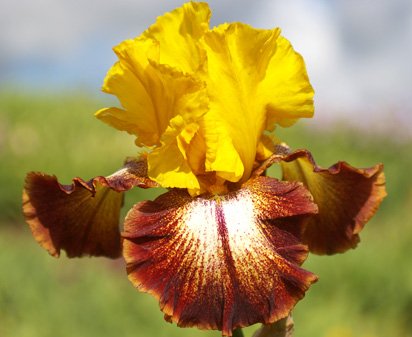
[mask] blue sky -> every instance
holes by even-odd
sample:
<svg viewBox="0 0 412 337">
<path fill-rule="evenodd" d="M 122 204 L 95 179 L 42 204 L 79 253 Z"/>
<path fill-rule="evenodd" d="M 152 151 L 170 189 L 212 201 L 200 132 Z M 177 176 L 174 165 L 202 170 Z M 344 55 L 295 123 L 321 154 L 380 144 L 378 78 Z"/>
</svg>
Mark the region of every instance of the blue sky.
<svg viewBox="0 0 412 337">
<path fill-rule="evenodd" d="M 388 127 L 392 122 L 411 131 L 412 84 L 412 0 L 249 0 L 208 0 L 213 12 L 212 26 L 223 22 L 242 21 L 261 28 L 281 27 L 284 35 L 305 58 L 310 78 L 316 90 L 316 106 L 319 119 L 351 121 L 364 127 Z M 0 0 L 0 87 L 31 88 L 70 90 L 80 86 L 97 92 L 108 68 L 116 61 L 111 48 L 122 40 L 137 36 L 161 14 L 180 5 L 183 1 L 105 0 Z"/>
</svg>

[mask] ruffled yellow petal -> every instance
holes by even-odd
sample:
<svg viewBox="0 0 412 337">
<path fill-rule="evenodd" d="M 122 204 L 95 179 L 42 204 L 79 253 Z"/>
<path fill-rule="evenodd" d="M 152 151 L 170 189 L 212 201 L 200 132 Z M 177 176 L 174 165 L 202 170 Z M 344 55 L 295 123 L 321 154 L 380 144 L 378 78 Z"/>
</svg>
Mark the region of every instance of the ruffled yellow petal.
<svg viewBox="0 0 412 337">
<path fill-rule="evenodd" d="M 290 126 L 299 118 L 304 118 L 312 117 L 314 112 L 314 106 L 313 101 L 314 91 L 310 84 L 306 70 L 304 61 L 300 54 L 296 53 L 293 49 L 289 41 L 280 35 L 276 42 L 276 49 L 267 67 L 265 79 L 259 85 L 257 92 L 258 100 L 266 105 L 266 130 L 273 130 L 276 124 L 283 126 Z"/>
<path fill-rule="evenodd" d="M 158 43 L 140 38 L 135 40 L 127 40 L 114 49 L 121 60 L 112 67 L 107 76 L 103 88 L 105 92 L 117 95 L 124 109 L 113 108 L 103 109 L 97 112 L 96 116 L 105 122 L 117 128 L 138 136 L 136 144 L 148 146 L 158 145 L 163 134 L 168 126 L 171 119 L 177 115 L 182 115 L 186 119 L 197 120 L 206 112 L 207 98 L 204 83 L 190 75 L 183 73 L 168 66 L 157 63 L 158 59 Z"/>
<path fill-rule="evenodd" d="M 211 13 L 207 3 L 190 2 L 158 18 L 155 24 L 142 34 L 143 37 L 157 41 L 160 47 L 160 57 L 159 62 L 162 64 L 167 64 L 186 73 L 196 72 L 204 68 L 206 57 L 205 52 L 198 42 L 199 40 L 209 28 L 209 22 Z"/>
<path fill-rule="evenodd" d="M 208 62 L 207 86 L 210 100 L 209 111 L 204 117 L 204 133 L 207 146 L 206 171 L 216 171 L 218 176 L 233 182 L 247 180 L 251 174 L 261 136 L 265 129 L 273 129 L 275 122 L 285 125 L 292 122 L 299 117 L 308 117 L 313 109 L 311 102 L 313 92 L 308 81 L 304 65 L 299 55 L 295 53 L 288 42 L 279 36 L 280 29 L 258 30 L 242 23 L 221 25 L 205 34 L 204 41 Z"/>
<path fill-rule="evenodd" d="M 155 144 L 159 142 L 159 137 L 158 133 L 154 133 L 150 131 L 144 131 L 140 126 L 144 123 L 140 124 L 139 119 L 132 113 L 127 110 L 121 109 L 114 107 L 106 108 L 97 111 L 95 115 L 102 121 L 115 128 L 119 130 L 128 132 L 130 134 L 138 136 L 136 141 L 137 145 L 144 144 L 149 146 Z"/>
<path fill-rule="evenodd" d="M 197 123 L 190 123 L 186 124 L 182 116 L 177 116 L 171 120 L 171 126 L 167 129 L 162 138 L 161 142 L 161 146 L 153 150 L 148 156 L 148 168 L 149 176 L 163 187 L 167 187 L 188 188 L 193 190 L 195 194 L 199 191 L 200 186 L 196 176 L 193 172 L 191 167 L 187 159 L 187 149 L 193 137 L 197 131 L 198 127 Z"/>
<path fill-rule="evenodd" d="M 172 142 L 165 144 L 161 147 L 155 149 L 148 157 L 149 171 L 151 174 L 153 179 L 163 187 L 189 188 L 194 190 L 194 194 L 196 194 L 200 188 L 196 175 L 192 172 L 191 168 L 180 152 L 176 142 Z"/>
<path fill-rule="evenodd" d="M 102 90 L 107 93 L 116 95 L 124 109 L 110 108 L 101 110 L 96 113 L 96 117 L 114 127 L 138 136 L 138 142 L 147 145 L 153 145 L 158 142 L 162 132 L 167 126 L 167 111 L 161 110 L 157 108 L 158 95 L 157 90 L 153 91 L 161 82 L 161 74 L 151 67 L 148 60 L 148 55 L 156 56 L 158 47 L 152 41 L 146 40 L 126 40 L 114 49 L 120 60 L 109 70 L 105 79 Z"/>
</svg>

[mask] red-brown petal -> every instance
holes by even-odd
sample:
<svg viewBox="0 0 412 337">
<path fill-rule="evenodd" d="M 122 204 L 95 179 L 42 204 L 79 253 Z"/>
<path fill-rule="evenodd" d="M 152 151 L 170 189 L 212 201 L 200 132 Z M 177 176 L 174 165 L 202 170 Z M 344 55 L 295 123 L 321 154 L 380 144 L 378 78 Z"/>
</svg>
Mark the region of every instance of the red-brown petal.
<svg viewBox="0 0 412 337">
<path fill-rule="evenodd" d="M 119 227 L 119 215 L 123 200 L 123 192 L 135 186 L 147 188 L 156 186 L 156 183 L 147 178 L 147 165 L 142 161 L 128 161 L 122 169 L 108 177 L 99 176 L 87 182 L 79 178 L 73 179 L 72 185 L 61 185 L 55 176 L 32 172 L 27 175 L 23 195 L 23 211 L 26 221 L 29 225 L 34 236 L 38 243 L 52 255 L 58 257 L 62 248 L 66 252 L 68 257 L 79 257 L 84 255 L 99 256 L 106 256 L 112 258 L 119 257 L 121 252 L 121 241 Z"/>
<path fill-rule="evenodd" d="M 311 154 L 305 150 L 299 150 L 284 157 L 282 162 L 283 178 L 288 181 L 302 181 L 309 190 L 319 208 L 318 214 L 309 219 L 303 234 L 303 241 L 308 245 L 311 252 L 318 254 L 330 254 L 341 253 L 356 246 L 359 241 L 359 233 L 375 213 L 386 194 L 385 185 L 385 178 L 382 164 L 375 165 L 374 167 L 363 169 L 354 168 L 345 162 L 339 162 L 327 169 L 322 168 L 316 165 Z"/>
<path fill-rule="evenodd" d="M 154 201 L 148 201 L 137 204 L 126 217 L 123 247 L 129 278 L 138 289 L 152 294 L 158 299 L 166 319 L 184 327 L 193 326 L 204 329 L 217 329 L 229 337 L 234 329 L 259 322 L 270 323 L 287 316 L 289 312 L 313 282 L 317 279 L 315 275 L 300 268 L 298 264 L 302 263 L 307 254 L 307 249 L 291 232 L 300 232 L 287 226 L 299 225 L 300 221 L 291 221 L 288 225 L 286 220 L 317 212 L 317 208 L 307 190 L 299 183 L 282 182 L 266 177 L 259 177 L 246 184 L 239 190 L 223 196 L 191 198 L 185 191 L 173 190 L 159 197 Z M 279 227 L 277 220 L 283 220 Z"/>
</svg>

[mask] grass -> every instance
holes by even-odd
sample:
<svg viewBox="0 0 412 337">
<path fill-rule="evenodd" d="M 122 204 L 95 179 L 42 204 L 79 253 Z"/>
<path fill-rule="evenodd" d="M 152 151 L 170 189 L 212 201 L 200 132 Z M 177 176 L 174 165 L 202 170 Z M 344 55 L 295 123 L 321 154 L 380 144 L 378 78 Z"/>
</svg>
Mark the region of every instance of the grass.
<svg viewBox="0 0 412 337">
<path fill-rule="evenodd" d="M 35 243 L 23 221 L 20 210 L 21 190 L 26 172 L 33 170 L 56 174 L 62 183 L 68 183 L 73 176 L 80 176 L 86 179 L 98 175 L 107 175 L 119 167 L 126 156 L 136 153 L 132 137 L 93 120 L 92 113 L 106 104 L 79 94 L 48 97 L 46 94 L 33 96 L 5 93 L 0 95 L 0 246 L 0 336 L 10 337 L 85 336 L 137 336 L 142 337 L 161 336 L 219 336 L 219 332 L 207 332 L 190 329 L 181 329 L 164 322 L 156 301 L 149 295 L 136 293 L 127 279 L 122 262 L 102 259 L 53 259 Z M 399 142 L 382 135 L 364 135 L 342 126 L 326 130 L 312 129 L 310 123 L 279 131 L 281 138 L 294 148 L 309 148 L 320 165 L 327 166 L 343 159 L 356 166 L 365 167 L 382 161 L 385 165 L 389 197 L 385 200 L 379 212 L 361 234 L 362 241 L 357 249 L 332 257 L 311 256 L 305 264 L 306 268 L 319 275 L 320 279 L 297 306 L 294 312 L 296 336 L 309 337 L 351 337 L 412 336 L 412 270 L 410 261 L 412 236 L 412 223 L 409 212 L 412 202 L 412 184 L 409 175 L 412 168 L 412 142 Z M 138 200 L 154 198 L 154 192 L 137 190 L 127 195 L 126 210 Z M 251 336 L 256 327 L 247 328 L 245 335 Z"/>
</svg>

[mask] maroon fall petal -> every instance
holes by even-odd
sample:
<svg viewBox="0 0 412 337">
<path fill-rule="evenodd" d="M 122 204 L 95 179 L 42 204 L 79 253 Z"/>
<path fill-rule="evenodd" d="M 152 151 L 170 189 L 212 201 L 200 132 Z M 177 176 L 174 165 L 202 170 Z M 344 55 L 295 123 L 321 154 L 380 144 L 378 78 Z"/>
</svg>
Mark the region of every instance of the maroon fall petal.
<svg viewBox="0 0 412 337">
<path fill-rule="evenodd" d="M 385 178 L 382 164 L 375 165 L 374 167 L 363 169 L 354 168 L 345 162 L 339 162 L 327 169 L 317 166 L 310 152 L 303 150 L 299 150 L 282 158 L 283 179 L 289 181 L 302 181 L 310 192 L 319 208 L 318 214 L 309 219 L 303 233 L 303 242 L 308 244 L 310 251 L 317 254 L 330 254 L 341 253 L 356 246 L 359 241 L 359 234 L 365 225 L 375 213 L 386 194 L 385 185 Z"/>
<path fill-rule="evenodd" d="M 135 186 L 146 188 L 156 186 L 156 183 L 147 178 L 147 165 L 142 161 L 128 161 L 122 169 L 108 177 L 99 176 L 87 182 L 76 177 L 71 185 L 62 185 L 58 182 L 56 177 L 40 173 L 29 173 L 26 178 L 23 194 L 23 211 L 26 221 L 29 225 L 33 235 L 40 245 L 52 255 L 58 257 L 62 249 L 66 251 L 68 257 L 79 257 L 84 255 L 103 256 L 114 258 L 119 257 L 121 252 L 121 242 L 119 226 L 119 215 L 123 200 L 123 192 Z"/>
<path fill-rule="evenodd" d="M 123 247 L 129 278 L 139 290 L 150 293 L 158 299 L 166 319 L 183 327 L 194 326 L 203 329 L 217 329 L 227 336 L 231 336 L 233 330 L 259 322 L 268 324 L 285 317 L 313 282 L 317 279 L 315 275 L 298 267 L 307 256 L 308 250 L 293 233 L 299 233 L 299 229 L 287 227 L 300 226 L 301 222 L 294 218 L 317 212 L 317 208 L 307 190 L 299 183 L 281 182 L 273 178 L 259 177 L 248 182 L 239 190 L 220 196 L 191 198 L 184 190 L 172 190 L 154 200 L 136 204 L 126 217 Z"/>
</svg>

